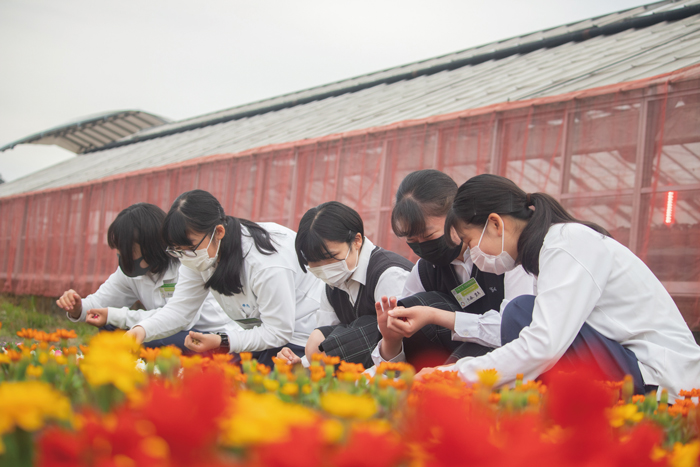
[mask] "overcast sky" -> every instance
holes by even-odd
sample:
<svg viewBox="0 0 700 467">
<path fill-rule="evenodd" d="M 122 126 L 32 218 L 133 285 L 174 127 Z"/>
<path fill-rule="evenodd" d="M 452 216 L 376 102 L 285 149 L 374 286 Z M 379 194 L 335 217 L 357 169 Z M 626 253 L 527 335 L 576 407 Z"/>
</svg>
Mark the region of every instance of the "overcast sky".
<svg viewBox="0 0 700 467">
<path fill-rule="evenodd" d="M 354 0 L 350 1 L 316 0 L 138 0 L 0 0 L 0 146 L 21 138 L 88 115 L 116 110 L 138 109 L 177 120 L 464 49 L 478 45 L 648 3 L 636 0 Z M 23 145 L 0 154 L 0 174 L 7 182 L 75 155 L 55 146 Z"/>
</svg>

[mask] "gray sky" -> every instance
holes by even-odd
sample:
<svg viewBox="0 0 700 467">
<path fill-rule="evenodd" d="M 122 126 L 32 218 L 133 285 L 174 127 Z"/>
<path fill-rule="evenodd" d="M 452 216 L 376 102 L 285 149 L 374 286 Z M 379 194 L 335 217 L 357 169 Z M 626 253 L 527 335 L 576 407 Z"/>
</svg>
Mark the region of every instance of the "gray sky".
<svg viewBox="0 0 700 467">
<path fill-rule="evenodd" d="M 0 0 L 0 145 L 88 115 L 115 110 L 138 109 L 177 120 L 468 48 L 478 45 L 648 3 L 640 0 L 425 0 L 356 0 L 343 2 L 330 0 L 187 0 L 119 0 Z M 23 145 L 0 154 L 0 174 L 8 182 L 75 155 L 55 146 Z"/>
</svg>

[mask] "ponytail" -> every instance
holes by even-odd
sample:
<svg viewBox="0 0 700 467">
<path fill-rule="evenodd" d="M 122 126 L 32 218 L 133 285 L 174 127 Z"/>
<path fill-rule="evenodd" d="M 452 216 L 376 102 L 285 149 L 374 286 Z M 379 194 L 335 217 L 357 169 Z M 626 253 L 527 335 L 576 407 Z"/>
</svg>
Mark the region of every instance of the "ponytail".
<svg viewBox="0 0 700 467">
<path fill-rule="evenodd" d="M 527 222 L 518 239 L 516 264 L 521 264 L 527 273 L 539 275 L 539 255 L 545 237 L 552 225 L 563 223 L 580 223 L 610 238 L 609 232 L 597 224 L 576 219 L 568 213 L 562 205 L 550 195 L 543 193 L 527 194 L 507 178 L 489 174 L 483 174 L 471 178 L 458 189 L 452 208 L 446 219 L 445 229 L 447 233 L 458 221 L 470 225 L 483 226 L 491 213 L 510 216 Z"/>
<path fill-rule="evenodd" d="M 223 225 L 226 231 L 219 248 L 219 259 L 215 271 L 209 280 L 205 283 L 205 287 L 227 296 L 242 293 L 242 279 L 244 259 L 242 248 L 242 235 L 251 236 L 257 250 L 264 255 L 271 255 L 277 251 L 273 244 L 269 232 L 256 223 L 247 220 L 225 215 L 224 210 L 214 196 L 204 190 L 193 190 L 181 194 L 172 205 L 163 224 L 163 236 L 168 246 L 194 246 L 187 233 L 212 234 L 217 225 Z M 247 233 L 242 232 L 242 226 L 247 229 Z"/>
</svg>

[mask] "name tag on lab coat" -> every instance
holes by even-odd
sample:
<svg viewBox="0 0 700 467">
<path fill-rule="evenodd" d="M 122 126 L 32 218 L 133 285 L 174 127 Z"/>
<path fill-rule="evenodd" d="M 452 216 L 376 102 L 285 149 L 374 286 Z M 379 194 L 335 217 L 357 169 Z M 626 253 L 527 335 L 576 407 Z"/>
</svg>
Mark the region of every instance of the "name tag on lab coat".
<svg viewBox="0 0 700 467">
<path fill-rule="evenodd" d="M 466 282 L 460 285 L 451 291 L 453 295 L 463 309 L 470 305 L 470 304 L 486 295 L 477 282 L 475 278 L 471 278 Z"/>
<path fill-rule="evenodd" d="M 260 319 L 256 318 L 247 318 L 245 319 L 241 319 L 235 320 L 236 323 L 244 329 L 251 329 L 255 327 L 259 326 L 263 323 Z"/>
<path fill-rule="evenodd" d="M 164 284 L 161 286 L 159 288 L 162 298 L 166 299 L 172 298 L 172 297 L 174 293 L 176 283 L 172 283 L 168 284 Z"/>
</svg>

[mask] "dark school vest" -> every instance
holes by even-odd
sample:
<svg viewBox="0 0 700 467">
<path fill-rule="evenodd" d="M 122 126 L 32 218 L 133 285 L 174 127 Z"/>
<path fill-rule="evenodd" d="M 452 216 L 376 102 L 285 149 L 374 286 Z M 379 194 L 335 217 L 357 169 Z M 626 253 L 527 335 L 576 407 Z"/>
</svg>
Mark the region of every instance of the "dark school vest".
<svg viewBox="0 0 700 467">
<path fill-rule="evenodd" d="M 500 310 L 501 303 L 504 298 L 504 279 L 505 275 L 499 275 L 482 272 L 474 264 L 470 277 L 474 277 L 486 295 L 469 305 L 462 311 L 474 314 L 483 314 L 491 309 Z M 435 291 L 445 293 L 452 297 L 452 290 L 462 283 L 454 270 L 453 265 L 441 266 L 436 266 L 420 258 L 418 264 L 419 277 L 424 288 L 427 292 Z"/>
<path fill-rule="evenodd" d="M 353 306 L 347 293 L 339 288 L 332 288 L 326 284 L 326 295 L 331 305 L 342 324 L 348 324 L 363 315 L 376 315 L 374 294 L 377 283 L 380 277 L 388 268 L 395 267 L 399 267 L 407 271 L 411 270 L 413 265 L 409 260 L 393 252 L 382 249 L 379 247 L 375 247 L 371 254 L 366 273 L 366 281 L 365 285 L 360 284 L 360 289 L 354 306 Z"/>
</svg>

